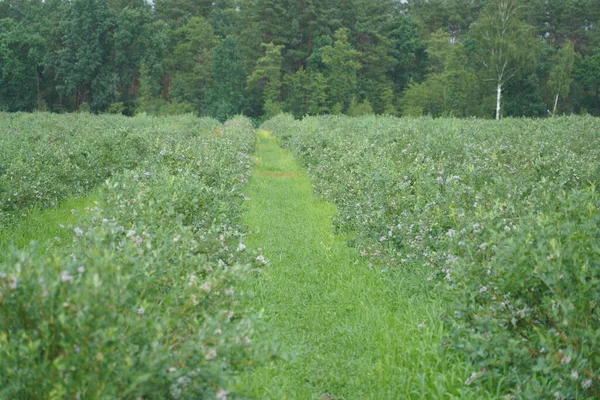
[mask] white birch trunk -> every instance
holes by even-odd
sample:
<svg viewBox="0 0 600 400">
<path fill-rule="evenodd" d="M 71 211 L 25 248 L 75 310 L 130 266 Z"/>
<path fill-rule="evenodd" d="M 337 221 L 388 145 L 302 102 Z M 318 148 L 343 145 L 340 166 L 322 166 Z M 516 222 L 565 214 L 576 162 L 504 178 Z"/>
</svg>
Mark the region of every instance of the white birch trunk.
<svg viewBox="0 0 600 400">
<path fill-rule="evenodd" d="M 496 110 L 496 120 L 500 120 L 501 105 L 502 83 L 498 83 L 497 88 Z"/>
<path fill-rule="evenodd" d="M 557 94 L 555 100 L 553 109 L 552 116 L 554 116 L 556 112 L 558 100 L 559 98 L 559 94 Z"/>
</svg>

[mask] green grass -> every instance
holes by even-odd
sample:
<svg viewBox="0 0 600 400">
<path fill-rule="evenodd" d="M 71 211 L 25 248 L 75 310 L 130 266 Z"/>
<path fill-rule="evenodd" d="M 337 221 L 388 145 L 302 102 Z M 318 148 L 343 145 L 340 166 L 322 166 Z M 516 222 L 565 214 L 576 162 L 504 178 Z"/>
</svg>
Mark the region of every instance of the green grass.
<svg viewBox="0 0 600 400">
<path fill-rule="evenodd" d="M 70 198 L 62 202 L 56 207 L 44 209 L 36 208 L 31 208 L 27 210 L 21 218 L 16 218 L 11 224 L 4 226 L 0 226 L 0 262 L 4 259 L 8 251 L 12 248 L 21 249 L 31 244 L 34 240 L 40 248 L 45 248 L 49 243 L 54 242 L 57 244 L 66 241 L 71 240 L 73 235 L 73 230 L 68 228 L 69 224 L 74 224 L 85 210 L 86 207 L 94 206 L 99 197 L 98 192 L 93 192 L 91 195 L 80 197 Z"/>
<path fill-rule="evenodd" d="M 345 238 L 333 234 L 330 219 L 336 212 L 334 207 L 313 196 L 311 182 L 289 153 L 281 149 L 270 134 L 263 131 L 259 135 L 253 176 L 247 189 L 250 199 L 246 222 L 252 232 L 248 239 L 249 248 L 261 248 L 270 263 L 259 277 L 245 283 L 247 307 L 264 311 L 264 333 L 259 340 L 279 345 L 280 358 L 239 377 L 238 390 L 246 396 L 261 399 L 324 399 L 487 398 L 481 393 L 469 392 L 463 383 L 472 371 L 458 359 L 442 354 L 440 344 L 444 329 L 441 319 L 442 304 L 429 293 L 421 280 L 407 274 L 401 281 L 386 279 L 385 273 L 368 266 L 355 249 L 347 247 Z"/>
</svg>

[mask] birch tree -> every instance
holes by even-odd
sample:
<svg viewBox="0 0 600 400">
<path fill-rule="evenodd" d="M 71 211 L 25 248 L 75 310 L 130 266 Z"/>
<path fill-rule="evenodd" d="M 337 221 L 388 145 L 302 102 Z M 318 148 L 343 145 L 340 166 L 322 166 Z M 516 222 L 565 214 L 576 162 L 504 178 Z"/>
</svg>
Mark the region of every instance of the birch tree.
<svg viewBox="0 0 600 400">
<path fill-rule="evenodd" d="M 520 15 L 522 8 L 518 0 L 494 0 L 485 7 L 478 19 L 472 26 L 472 36 L 477 46 L 476 56 L 478 62 L 482 68 L 485 80 L 494 82 L 496 93 L 496 120 L 501 118 L 502 91 L 506 82 L 519 73 L 531 68 L 534 64 L 536 43 L 533 30 L 530 26 L 520 20 Z"/>
<path fill-rule="evenodd" d="M 573 80 L 573 70 L 575 59 L 575 53 L 573 43 L 567 40 L 558 52 L 555 59 L 556 63 L 550 71 L 549 78 L 547 84 L 550 91 L 555 95 L 552 116 L 556 113 L 559 97 L 559 96 L 566 97 L 569 95 L 570 87 Z"/>
</svg>

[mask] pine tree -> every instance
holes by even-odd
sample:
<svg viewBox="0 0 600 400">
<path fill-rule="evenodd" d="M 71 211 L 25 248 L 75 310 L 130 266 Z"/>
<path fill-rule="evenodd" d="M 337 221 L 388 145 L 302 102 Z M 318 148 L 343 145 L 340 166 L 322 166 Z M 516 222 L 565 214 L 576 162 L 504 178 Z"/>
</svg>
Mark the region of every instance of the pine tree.
<svg viewBox="0 0 600 400">
<path fill-rule="evenodd" d="M 212 9 L 213 4 L 213 0 L 154 0 L 154 6 L 157 16 L 161 19 L 170 22 L 185 21 L 192 17 L 208 17 Z"/>
<path fill-rule="evenodd" d="M 10 19 L 0 19 L 0 109 L 8 111 L 28 111 L 45 108 L 40 89 L 40 83 L 45 39 L 34 30 L 22 23 L 17 23 Z"/>
<path fill-rule="evenodd" d="M 198 113 L 202 113 L 208 88 L 212 85 L 212 68 L 214 51 L 219 42 L 210 23 L 204 17 L 191 17 L 187 23 L 174 31 L 172 36 L 176 43 L 167 61 L 168 68 L 171 75 L 172 84 L 169 96 L 174 101 L 192 104 Z"/>
<path fill-rule="evenodd" d="M 161 63 L 166 53 L 167 46 L 164 28 L 153 23 L 151 8 L 144 3 L 134 7 L 130 5 L 119 11 L 116 22 L 116 28 L 114 32 L 114 57 L 113 61 L 118 95 L 117 101 L 124 103 L 129 114 L 135 107 L 135 99 L 139 90 L 140 71 L 144 62 L 146 66 L 146 73 L 150 74 L 150 64 L 156 75 L 157 64 Z"/>
<path fill-rule="evenodd" d="M 300 118 L 306 115 L 318 115 L 328 111 L 327 104 L 327 80 L 320 72 L 308 71 L 301 68 L 295 73 L 284 76 L 284 85 L 285 100 L 283 106 L 284 110 L 293 114 L 296 118 Z"/>
<path fill-rule="evenodd" d="M 347 107 L 352 97 L 356 95 L 358 80 L 357 74 L 360 67 L 358 60 L 360 53 L 354 49 L 348 40 L 348 29 L 338 29 L 335 34 L 335 40 L 332 46 L 326 46 L 321 49 L 322 56 L 322 60 L 327 69 L 327 76 L 329 96 L 329 103 L 332 108 L 335 107 L 344 111 Z"/>
<path fill-rule="evenodd" d="M 246 72 L 245 72 L 237 41 L 234 37 L 230 36 L 222 41 L 216 48 L 212 60 L 213 87 L 207 92 L 207 100 L 205 108 L 206 114 L 214 117 L 222 121 L 243 111 L 245 101 L 244 92 L 246 81 Z"/>
<path fill-rule="evenodd" d="M 57 74 L 62 81 L 58 88 L 62 96 L 73 96 L 73 104 L 76 109 L 83 102 L 88 103 L 93 111 L 105 110 L 114 99 L 115 90 L 113 65 L 111 57 L 114 51 L 113 33 L 116 25 L 115 13 L 104 0 L 73 0 L 68 6 L 67 14 L 61 25 L 63 32 L 64 47 L 58 51 L 56 70 Z"/>
<path fill-rule="evenodd" d="M 280 100 L 282 80 L 282 70 L 283 58 L 281 54 L 283 46 L 277 46 L 272 43 L 265 43 L 261 45 L 265 50 L 264 56 L 258 59 L 257 64 L 252 74 L 247 77 L 247 85 L 248 89 L 256 93 L 256 100 L 259 104 L 263 104 L 263 110 L 269 108 L 272 114 L 277 111 Z"/>
</svg>

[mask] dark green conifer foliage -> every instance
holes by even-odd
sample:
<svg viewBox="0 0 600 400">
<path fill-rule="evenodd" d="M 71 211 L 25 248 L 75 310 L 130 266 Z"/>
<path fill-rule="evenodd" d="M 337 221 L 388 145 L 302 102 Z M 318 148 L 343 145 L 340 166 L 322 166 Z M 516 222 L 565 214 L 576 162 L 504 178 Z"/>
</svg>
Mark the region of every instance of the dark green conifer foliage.
<svg viewBox="0 0 600 400">
<path fill-rule="evenodd" d="M 131 2 L 126 7 L 120 10 L 117 16 L 117 24 L 114 35 L 114 68 L 117 84 L 117 100 L 125 104 L 127 112 L 131 113 L 135 105 L 135 100 L 139 91 L 139 82 L 143 63 L 148 67 L 148 73 L 156 79 L 162 72 L 161 62 L 167 51 L 166 33 L 163 26 L 154 23 L 151 8 L 143 3 Z"/>
<path fill-rule="evenodd" d="M 74 0 L 67 5 L 65 18 L 61 22 L 64 45 L 58 52 L 56 71 L 63 83 L 57 88 L 65 100 L 76 108 L 83 102 L 88 103 L 93 111 L 105 110 L 113 100 L 116 88 L 113 78 L 114 66 L 111 62 L 113 55 L 113 36 L 116 25 L 116 16 L 114 10 L 109 7 L 108 3 L 102 0 Z"/>
<path fill-rule="evenodd" d="M 266 117 L 271 117 L 277 114 L 280 110 L 280 103 L 282 80 L 282 72 L 283 58 L 281 54 L 283 46 L 277 46 L 272 43 L 266 43 L 262 45 L 265 51 L 264 56 L 258 59 L 257 64 L 253 72 L 247 77 L 247 87 L 253 94 L 254 99 L 253 104 L 258 104 L 263 106 L 263 111 L 259 114 L 266 114 Z"/>
<path fill-rule="evenodd" d="M 484 112 L 478 101 L 478 82 L 474 72 L 467 69 L 468 61 L 465 49 L 462 43 L 453 41 L 450 34 L 441 29 L 432 34 L 429 39 L 427 52 L 430 65 L 430 73 L 422 83 L 412 82 L 407 89 L 401 102 L 403 114 L 410 115 L 453 116 L 457 117 L 474 116 L 481 116 Z"/>
<path fill-rule="evenodd" d="M 206 109 L 206 114 L 214 117 L 222 121 L 243 111 L 245 103 L 244 89 L 246 85 L 246 72 L 244 68 L 238 44 L 234 37 L 228 35 L 216 48 L 212 60 L 212 65 L 213 85 L 207 95 Z"/>
<path fill-rule="evenodd" d="M 295 73 L 284 76 L 284 87 L 285 99 L 283 107 L 284 111 L 291 113 L 298 119 L 306 115 L 319 115 L 328 111 L 327 102 L 327 79 L 319 72 L 301 69 Z"/>
<path fill-rule="evenodd" d="M 582 113 L 592 113 L 595 115 L 600 115 L 600 47 L 592 55 L 583 57 L 576 63 L 574 73 L 578 90 L 580 94 L 580 100 L 575 111 Z"/>
<path fill-rule="evenodd" d="M 210 13 L 212 9 L 213 1 L 209 0 L 154 0 L 154 6 L 158 17 L 166 21 L 173 22 L 192 17 L 197 16 L 207 17 Z"/>
<path fill-rule="evenodd" d="M 0 110 L 11 111 L 31 111 L 45 108 L 41 94 L 40 81 L 42 77 L 45 40 L 40 34 L 26 24 L 17 22 L 8 19 L 0 19 Z"/>
<path fill-rule="evenodd" d="M 210 23 L 204 17 L 191 17 L 187 23 L 174 31 L 172 35 L 175 45 L 167 61 L 167 65 L 172 77 L 172 82 L 170 90 L 170 98 L 175 101 L 189 103 L 202 115 L 203 107 L 206 101 L 206 92 L 212 84 L 212 68 L 214 51 L 219 42 Z"/>
<path fill-rule="evenodd" d="M 348 106 L 350 101 L 356 94 L 358 79 L 358 71 L 360 67 L 359 60 L 360 53 L 353 48 L 348 39 L 348 30 L 343 28 L 336 31 L 335 36 L 335 40 L 332 46 L 326 46 L 321 49 L 322 61 L 326 67 L 326 75 L 328 83 L 329 99 L 329 104 L 332 109 L 335 108 L 344 111 Z"/>
<path fill-rule="evenodd" d="M 600 115 L 598 51 L 600 44 L 600 0 L 381 0 L 0 0 L 0 109 L 14 111 L 48 110 L 57 112 L 76 111 L 85 102 L 92 112 L 123 110 L 127 115 L 141 109 L 139 103 L 153 104 L 163 112 L 191 110 L 198 114 L 222 116 L 242 112 L 258 120 L 283 110 L 298 116 L 331 112 L 346 112 L 353 97 L 356 106 L 367 102 L 374 113 L 401 113 L 466 116 L 545 116 L 573 112 Z M 263 44 L 269 43 L 279 48 L 278 96 L 265 95 L 266 83 L 262 63 L 267 62 Z M 224 53 L 216 57 L 215 49 L 236 47 L 232 65 L 215 72 L 215 61 L 226 67 Z M 442 33 L 452 50 L 441 64 L 435 42 Z M 233 81 L 219 79 L 225 75 L 234 75 Z M 225 100 L 228 90 L 234 98 Z"/>
</svg>

